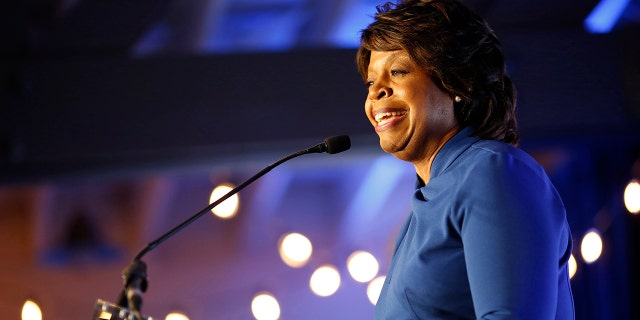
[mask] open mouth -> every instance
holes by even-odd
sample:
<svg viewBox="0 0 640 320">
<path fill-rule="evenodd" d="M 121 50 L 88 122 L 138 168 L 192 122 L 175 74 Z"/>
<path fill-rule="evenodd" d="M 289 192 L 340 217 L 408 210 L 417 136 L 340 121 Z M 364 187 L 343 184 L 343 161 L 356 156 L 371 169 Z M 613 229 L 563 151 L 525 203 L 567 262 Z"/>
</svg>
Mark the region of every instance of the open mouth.
<svg viewBox="0 0 640 320">
<path fill-rule="evenodd" d="M 384 112 L 376 113 L 374 117 L 374 119 L 377 123 L 378 126 L 382 126 L 394 120 L 395 119 L 402 117 L 406 114 L 406 111 L 392 111 L 390 112 Z"/>
</svg>

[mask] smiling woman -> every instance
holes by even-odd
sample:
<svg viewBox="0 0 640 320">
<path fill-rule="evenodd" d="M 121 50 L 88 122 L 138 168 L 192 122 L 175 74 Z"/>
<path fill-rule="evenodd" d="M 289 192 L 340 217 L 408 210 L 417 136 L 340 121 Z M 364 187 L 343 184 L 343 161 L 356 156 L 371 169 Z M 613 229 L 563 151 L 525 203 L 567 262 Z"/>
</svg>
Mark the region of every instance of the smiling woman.
<svg viewBox="0 0 640 320">
<path fill-rule="evenodd" d="M 375 51 L 371 52 L 368 70 L 368 94 L 365 104 L 365 111 L 379 136 L 382 149 L 403 160 L 415 163 L 422 161 L 424 165 L 415 166 L 418 174 L 424 181 L 428 181 L 430 164 L 436 153 L 444 143 L 459 130 L 459 125 L 454 115 L 453 101 L 449 94 L 440 89 L 432 80 L 428 72 L 413 61 L 405 50 L 396 50 L 392 51 Z"/>
<path fill-rule="evenodd" d="M 412 209 L 397 239 L 391 265 L 376 306 L 375 319 L 573 319 L 574 314 L 568 267 L 572 243 L 563 203 L 541 166 L 531 157 L 517 147 L 519 139 L 515 115 L 515 89 L 506 70 L 501 44 L 485 20 L 455 0 L 408 0 L 379 6 L 375 21 L 363 31 L 357 56 L 358 68 L 368 88 L 364 111 L 380 139 L 381 148 L 399 159 L 413 163 L 417 176 L 416 189 L 411 201 Z"/>
</svg>

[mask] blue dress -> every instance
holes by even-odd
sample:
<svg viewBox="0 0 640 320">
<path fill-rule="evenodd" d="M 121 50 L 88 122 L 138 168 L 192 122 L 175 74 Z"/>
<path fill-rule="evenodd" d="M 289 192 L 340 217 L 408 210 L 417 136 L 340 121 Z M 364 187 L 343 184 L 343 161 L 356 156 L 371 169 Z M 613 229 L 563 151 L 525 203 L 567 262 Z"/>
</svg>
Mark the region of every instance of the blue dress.
<svg viewBox="0 0 640 320">
<path fill-rule="evenodd" d="M 561 320 L 574 319 L 574 310 L 567 265 L 573 246 L 563 203 L 543 169 L 528 155 L 519 149 L 501 142 L 470 137 L 471 129 L 467 128 L 458 133 L 443 146 L 432 163 L 430 182 L 423 187 L 419 182 L 412 199 L 412 211 L 398 236 L 390 268 L 375 310 L 375 319 L 407 320 L 412 319 L 480 319 Z"/>
</svg>

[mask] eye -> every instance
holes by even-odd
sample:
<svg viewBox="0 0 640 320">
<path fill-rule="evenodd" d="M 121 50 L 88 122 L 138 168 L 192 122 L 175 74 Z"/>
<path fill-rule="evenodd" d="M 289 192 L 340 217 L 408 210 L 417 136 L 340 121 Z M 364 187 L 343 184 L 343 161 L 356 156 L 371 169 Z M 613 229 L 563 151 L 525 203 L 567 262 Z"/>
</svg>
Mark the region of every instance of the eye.
<svg viewBox="0 0 640 320">
<path fill-rule="evenodd" d="M 409 72 L 405 70 L 397 70 L 393 69 L 395 70 L 391 70 L 391 75 L 394 76 L 402 76 L 408 74 Z"/>
<path fill-rule="evenodd" d="M 369 88 L 375 83 L 372 81 L 366 81 L 365 83 L 365 87 L 368 88 Z"/>
</svg>

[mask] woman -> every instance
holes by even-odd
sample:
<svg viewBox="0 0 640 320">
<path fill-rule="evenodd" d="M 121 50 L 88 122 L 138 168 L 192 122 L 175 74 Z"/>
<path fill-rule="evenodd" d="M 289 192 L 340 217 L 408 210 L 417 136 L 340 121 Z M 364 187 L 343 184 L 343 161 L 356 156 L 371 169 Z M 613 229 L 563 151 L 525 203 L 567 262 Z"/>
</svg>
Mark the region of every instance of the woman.
<svg viewBox="0 0 640 320">
<path fill-rule="evenodd" d="M 379 136 L 382 149 L 398 158 L 413 163 L 417 174 L 416 190 L 412 199 L 412 211 L 398 237 L 386 281 L 376 307 L 376 319 L 574 319 L 574 313 L 567 264 L 573 246 L 562 201 L 543 170 L 533 159 L 517 147 L 519 139 L 515 115 L 515 90 L 506 71 L 501 44 L 483 19 L 455 0 L 407 0 L 399 3 L 379 6 L 374 22 L 362 32 L 360 48 L 357 55 L 358 68 L 368 88 L 364 110 Z"/>
</svg>

